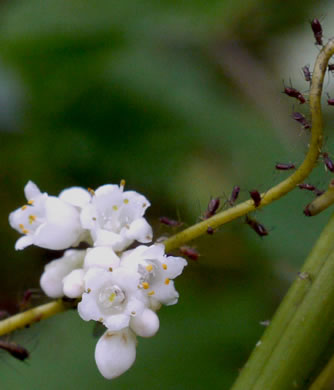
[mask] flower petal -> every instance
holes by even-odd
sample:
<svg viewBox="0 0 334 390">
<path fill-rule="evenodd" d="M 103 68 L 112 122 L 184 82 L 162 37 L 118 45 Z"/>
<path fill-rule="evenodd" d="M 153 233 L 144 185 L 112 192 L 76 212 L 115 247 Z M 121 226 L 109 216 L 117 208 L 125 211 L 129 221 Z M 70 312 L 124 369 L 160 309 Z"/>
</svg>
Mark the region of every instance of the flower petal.
<svg viewBox="0 0 334 390">
<path fill-rule="evenodd" d="M 22 250 L 28 246 L 33 244 L 33 237 L 31 236 L 22 236 L 16 241 L 15 245 L 15 249 L 18 250 Z"/>
<path fill-rule="evenodd" d="M 158 259 L 163 258 L 163 257 L 165 253 L 165 248 L 163 244 L 154 244 L 149 247 L 143 246 L 146 250 L 144 253 L 145 260 L 146 259 Z"/>
<path fill-rule="evenodd" d="M 178 276 L 183 272 L 183 268 L 187 265 L 187 261 L 184 258 L 180 257 L 166 256 L 164 259 L 164 264 L 166 264 L 167 268 L 165 272 L 167 278 L 174 279 Z"/>
<path fill-rule="evenodd" d="M 43 248 L 56 250 L 60 250 L 68 248 L 75 244 L 78 238 L 77 230 L 71 229 L 71 225 L 62 227 L 58 225 L 47 223 L 40 226 L 36 231 L 33 237 L 33 244 Z"/>
<path fill-rule="evenodd" d="M 119 266 L 120 260 L 118 256 L 115 253 L 113 249 L 109 247 L 105 247 L 101 246 L 102 247 L 98 247 L 92 248 L 87 250 L 87 254 L 85 258 L 84 265 L 85 268 L 98 267 L 108 270 L 117 268 Z"/>
<path fill-rule="evenodd" d="M 24 188 L 24 190 L 25 196 L 28 201 L 37 197 L 41 195 L 41 191 L 39 189 L 36 184 L 31 181 L 28 181 L 28 182 Z"/>
<path fill-rule="evenodd" d="M 71 204 L 72 205 L 77 207 L 82 208 L 87 204 L 89 203 L 91 199 L 91 195 L 88 191 L 81 187 L 71 187 L 71 188 L 63 190 L 59 195 L 59 199 Z"/>
<path fill-rule="evenodd" d="M 63 257 L 52 261 L 45 266 L 45 270 L 41 277 L 40 282 L 41 286 L 43 290 L 49 297 L 54 298 L 58 298 L 64 296 L 63 287 L 63 278 L 67 275 L 73 270 L 82 266 L 86 250 L 69 250 L 65 252 Z"/>
<path fill-rule="evenodd" d="M 135 316 L 131 318 L 130 325 L 131 329 L 138 335 L 142 337 L 150 337 L 154 336 L 157 332 L 159 328 L 159 319 L 156 313 L 149 309 L 145 309 L 141 315 Z"/>
<path fill-rule="evenodd" d="M 112 273 L 112 275 L 114 283 L 124 290 L 127 291 L 128 294 L 131 293 L 138 291 L 138 287 L 140 278 L 140 275 L 136 272 L 127 268 L 121 267 L 117 267 Z"/>
<path fill-rule="evenodd" d="M 94 299 L 91 298 L 89 293 L 83 293 L 82 298 L 78 305 L 78 313 L 83 320 L 87 321 L 94 320 L 96 321 L 103 320 L 103 315 L 99 309 L 99 308 Z"/>
<path fill-rule="evenodd" d="M 172 305 L 177 303 L 179 296 L 179 295 L 174 286 L 174 282 L 171 280 L 169 280 L 168 284 L 162 283 L 157 284 L 151 286 L 155 293 L 154 294 L 154 299 L 158 300 L 160 302 L 165 305 Z"/>
<path fill-rule="evenodd" d="M 103 322 L 103 324 L 111 331 L 118 331 L 128 327 L 129 325 L 130 320 L 130 316 L 129 316 L 125 314 L 115 314 L 108 316 Z"/>
<path fill-rule="evenodd" d="M 152 241 L 153 235 L 152 229 L 150 225 L 148 223 L 145 218 L 140 218 L 135 220 L 131 223 L 129 228 L 126 233 L 127 237 L 132 240 L 136 240 L 142 243 L 147 243 Z"/>
<path fill-rule="evenodd" d="M 63 291 L 64 295 L 70 298 L 77 298 L 81 297 L 84 291 L 84 277 L 85 271 L 82 269 L 75 269 L 66 276 L 64 278 L 62 281 L 63 285 Z"/>
<path fill-rule="evenodd" d="M 82 210 L 82 211 L 80 215 L 80 219 L 82 227 L 86 229 L 94 229 L 96 225 L 96 218 L 97 220 L 96 214 L 97 216 L 96 210 L 92 204 L 87 204 Z"/>
<path fill-rule="evenodd" d="M 125 236 L 121 236 L 120 234 L 114 233 L 114 232 L 101 229 L 100 229 L 96 231 L 96 238 L 94 244 L 96 246 L 110 246 L 116 251 L 120 251 L 131 244 L 133 240 L 132 240 Z"/>
<path fill-rule="evenodd" d="M 136 219 L 141 218 L 144 214 L 146 210 L 150 205 L 150 203 L 145 196 L 142 195 L 134 191 L 127 191 L 123 193 L 123 198 L 126 205 L 122 211 L 122 215 L 132 221 Z"/>
<path fill-rule="evenodd" d="M 113 332 L 107 331 L 99 340 L 96 346 L 95 353 L 95 358 L 97 366 L 101 374 L 107 379 L 112 379 L 118 377 L 130 368 L 134 362 L 136 357 L 136 336 L 128 328 L 119 332 Z"/>
</svg>

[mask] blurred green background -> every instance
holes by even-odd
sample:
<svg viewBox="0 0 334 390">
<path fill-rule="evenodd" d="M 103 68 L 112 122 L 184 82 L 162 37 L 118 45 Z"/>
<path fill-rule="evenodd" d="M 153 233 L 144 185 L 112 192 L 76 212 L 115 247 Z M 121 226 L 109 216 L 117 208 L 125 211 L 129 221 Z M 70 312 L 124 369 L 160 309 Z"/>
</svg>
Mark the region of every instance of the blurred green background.
<svg viewBox="0 0 334 390">
<path fill-rule="evenodd" d="M 15 253 L 14 244 L 19 235 L 8 226 L 8 213 L 24 203 L 23 186 L 31 179 L 44 191 L 56 195 L 64 188 L 76 185 L 93 188 L 126 179 L 128 188 L 142 192 L 153 204 L 146 214 L 155 229 L 155 238 L 174 233 L 158 224 L 162 215 L 181 220 L 188 226 L 199 220 L 211 197 L 221 196 L 223 203 L 236 183 L 242 188 L 240 200 L 246 199 L 250 189 L 265 190 L 288 175 L 274 170 L 275 162 L 301 162 L 306 154 L 309 134 L 290 118 L 294 110 L 308 115 L 308 107 L 282 94 L 283 81 L 307 94 L 308 85 L 303 79 L 301 67 L 313 63 L 318 50 L 308 21 L 315 17 L 322 19 L 325 39 L 333 35 L 334 8 L 331 2 L 309 0 L 282 2 L 278 0 L 162 1 L 66 0 L 1 0 L 0 7 L 0 106 L 1 261 L 0 309 L 14 313 L 25 289 L 38 286 L 39 277 L 46 263 L 61 254 L 34 248 Z M 202 256 L 197 263 L 191 261 L 176 285 L 180 295 L 179 305 L 160 310 L 161 328 L 156 338 L 139 340 L 136 363 L 128 373 L 111 382 L 102 378 L 95 366 L 93 324 L 83 322 L 73 310 L 11 336 L 31 350 L 31 357 L 26 365 L 0 352 L 0 389 L 82 389 L 147 390 L 228 389 L 264 330 L 259 321 L 269 320 L 329 217 L 330 209 L 315 218 L 306 218 L 301 211 L 313 196 L 297 189 L 283 199 L 253 215 L 271 232 L 262 240 L 241 219 L 224 226 L 212 236 L 206 236 L 193 243 Z M 321 188 L 327 187 L 330 176 L 320 163 L 309 181 Z M 331 134 L 334 114 L 325 106 L 326 128 L 325 150 L 334 153 Z M 325 78 L 325 91 L 334 96 L 333 75 Z"/>
</svg>

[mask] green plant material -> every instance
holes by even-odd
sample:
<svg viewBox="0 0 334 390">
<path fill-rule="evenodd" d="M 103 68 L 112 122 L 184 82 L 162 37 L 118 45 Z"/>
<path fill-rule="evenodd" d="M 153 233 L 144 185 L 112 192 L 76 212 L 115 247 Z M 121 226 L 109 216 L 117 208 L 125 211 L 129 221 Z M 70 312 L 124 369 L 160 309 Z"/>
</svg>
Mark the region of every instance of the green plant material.
<svg viewBox="0 0 334 390">
<path fill-rule="evenodd" d="M 233 390 L 250 389 L 256 388 L 257 380 L 262 377 L 265 368 L 277 348 L 282 342 L 283 337 L 291 325 L 293 320 L 297 314 L 297 309 L 300 308 L 310 291 L 328 259 L 334 250 L 334 216 L 332 216 L 306 261 L 299 275 L 290 289 L 277 311 L 269 327 L 268 327 L 260 341 L 260 346 L 255 348 L 251 356 L 247 362 L 235 384 L 232 388 Z M 297 315 L 297 319 L 302 319 L 306 326 L 305 313 Z M 288 351 L 285 351 L 280 358 L 285 362 Z M 304 324 L 297 333 L 303 335 L 304 328 Z M 308 339 L 304 339 L 303 344 L 310 345 Z M 318 328 L 315 323 L 316 329 L 313 329 L 314 333 L 318 333 Z M 307 301 L 309 305 L 314 305 L 314 302 Z M 288 370 L 291 366 L 291 361 L 287 366 Z M 273 389 L 269 386 L 264 388 Z M 334 289 L 334 282 L 332 284 Z M 278 370 L 276 366 L 275 370 Z"/>
<path fill-rule="evenodd" d="M 333 389 L 334 381 L 334 355 L 329 361 L 325 367 L 318 376 L 312 384 L 309 389 L 310 390 L 329 390 Z"/>
<path fill-rule="evenodd" d="M 334 203 L 334 184 L 331 180 L 328 190 L 323 193 L 323 194 L 319 196 L 308 205 L 307 206 L 304 212 L 307 216 L 313 216 L 318 214 L 330 206 Z"/>
</svg>

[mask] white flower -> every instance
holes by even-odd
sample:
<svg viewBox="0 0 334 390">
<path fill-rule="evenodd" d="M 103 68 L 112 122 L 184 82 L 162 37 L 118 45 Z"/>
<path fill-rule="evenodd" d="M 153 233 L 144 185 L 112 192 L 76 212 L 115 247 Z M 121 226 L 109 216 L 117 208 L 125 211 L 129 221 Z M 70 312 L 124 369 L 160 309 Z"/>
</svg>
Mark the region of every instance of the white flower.
<svg viewBox="0 0 334 390">
<path fill-rule="evenodd" d="M 147 302 L 146 297 L 142 293 L 139 283 L 140 276 L 138 273 L 123 267 L 119 267 L 114 270 L 110 271 L 100 268 L 89 268 L 84 278 L 85 284 L 85 291 L 82 296 L 82 300 L 78 306 L 78 311 L 81 318 L 87 321 L 92 320 L 99 321 L 105 325 L 110 331 L 117 331 L 128 327 L 130 322 L 130 318 L 141 314 L 145 309 Z"/>
<path fill-rule="evenodd" d="M 41 193 L 37 186 L 33 182 L 29 181 L 26 185 L 24 190 L 28 204 L 16 210 L 9 215 L 9 222 L 12 227 L 25 235 L 18 239 L 15 246 L 16 249 L 20 250 L 32 244 L 45 248 L 57 250 L 65 249 L 78 244 L 81 240 L 84 231 L 80 225 L 79 209 L 59 198 L 50 196 L 46 193 Z"/>
<path fill-rule="evenodd" d="M 97 366 L 100 372 L 105 378 L 110 379 L 118 377 L 130 368 L 134 362 L 136 357 L 136 336 L 128 329 L 124 329 L 124 330 L 117 332 L 106 331 L 102 337 L 99 340 L 96 346 L 95 353 L 95 358 Z"/>
<path fill-rule="evenodd" d="M 62 191 L 59 195 L 59 199 L 60 199 L 77 207 L 81 209 L 90 202 L 91 198 L 91 194 L 88 191 L 81 187 L 72 187 Z"/>
<path fill-rule="evenodd" d="M 133 191 L 127 191 L 123 192 L 123 185 L 105 185 L 98 188 L 94 193 L 91 202 L 84 207 L 81 214 L 81 223 L 84 228 L 90 230 L 95 246 L 110 246 L 116 251 L 122 251 L 136 240 L 142 243 L 146 243 L 152 241 L 152 230 L 150 226 L 143 217 L 145 211 L 150 205 L 149 201 L 142 195 Z"/>
<path fill-rule="evenodd" d="M 150 307 L 155 310 L 158 302 L 166 305 L 172 305 L 177 303 L 179 295 L 175 289 L 173 280 L 182 273 L 183 269 L 187 264 L 186 260 L 181 257 L 166 256 L 164 253 L 164 248 L 163 244 L 155 244 L 149 247 L 143 246 L 139 246 L 135 249 L 124 252 L 121 258 L 121 266 L 136 271 L 140 274 L 140 283 L 150 300 Z"/>
<path fill-rule="evenodd" d="M 112 248 L 108 247 L 96 247 L 87 249 L 87 253 L 84 262 L 84 268 L 87 269 L 95 267 L 102 268 L 111 271 L 119 266 L 120 262 L 119 257 L 115 253 Z"/>
<path fill-rule="evenodd" d="M 130 328 L 138 335 L 142 337 L 151 337 L 155 335 L 159 329 L 159 319 L 157 315 L 153 310 L 146 308 L 141 314 L 131 318 L 130 323 Z"/>
<path fill-rule="evenodd" d="M 79 287 L 77 279 L 75 282 L 67 280 L 67 293 L 64 292 L 64 288 L 63 281 L 75 270 L 82 268 L 86 251 L 84 250 L 67 250 L 61 258 L 52 261 L 45 266 L 45 270 L 41 277 L 40 282 L 41 287 L 45 293 L 47 295 L 52 298 L 58 298 L 66 295 L 72 298 L 79 297 L 83 291 L 83 282 L 81 288 Z M 77 291 L 79 294 L 73 297 L 73 291 Z M 68 294 L 71 290 L 72 293 Z"/>
<path fill-rule="evenodd" d="M 62 285 L 63 283 L 63 289 L 64 295 L 70 298 L 77 298 L 81 297 L 84 291 L 84 277 L 85 273 L 84 269 L 80 268 L 79 269 L 75 269 L 63 278 Z"/>
</svg>

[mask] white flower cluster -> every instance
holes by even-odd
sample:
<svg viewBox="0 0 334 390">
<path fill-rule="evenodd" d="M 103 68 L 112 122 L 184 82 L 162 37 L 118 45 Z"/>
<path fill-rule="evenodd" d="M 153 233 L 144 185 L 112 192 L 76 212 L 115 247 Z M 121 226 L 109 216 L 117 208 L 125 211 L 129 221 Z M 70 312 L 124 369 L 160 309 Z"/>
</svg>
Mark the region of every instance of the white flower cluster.
<svg viewBox="0 0 334 390">
<path fill-rule="evenodd" d="M 124 191 L 124 181 L 119 185 L 106 185 L 99 187 L 96 191 L 75 187 L 62 191 L 57 198 L 41 192 L 35 184 L 29 181 L 25 187 L 26 204 L 9 215 L 10 225 L 24 235 L 16 241 L 15 249 L 22 249 L 32 244 L 45 248 L 60 250 L 67 249 L 62 257 L 47 264 L 41 278 L 41 287 L 48 296 L 54 298 L 67 297 L 81 299 L 78 305 L 78 314 L 86 321 L 93 320 L 102 323 L 107 329 L 96 345 L 95 356 L 97 365 L 102 375 L 109 379 L 115 378 L 130 368 L 136 357 L 136 336 L 152 337 L 159 330 L 159 319 L 156 313 L 162 304 L 169 305 L 177 303 L 179 294 L 175 289 L 173 279 L 180 275 L 187 263 L 182 257 L 165 256 L 163 244 L 139 245 L 134 249 L 126 250 L 133 242 L 148 243 L 152 241 L 153 236 L 151 227 L 143 216 L 150 203 L 145 197 L 135 191 Z M 69 249 L 77 246 L 81 242 L 85 242 L 92 247 L 85 250 Z"/>
</svg>

